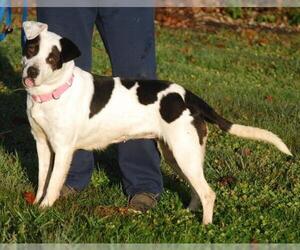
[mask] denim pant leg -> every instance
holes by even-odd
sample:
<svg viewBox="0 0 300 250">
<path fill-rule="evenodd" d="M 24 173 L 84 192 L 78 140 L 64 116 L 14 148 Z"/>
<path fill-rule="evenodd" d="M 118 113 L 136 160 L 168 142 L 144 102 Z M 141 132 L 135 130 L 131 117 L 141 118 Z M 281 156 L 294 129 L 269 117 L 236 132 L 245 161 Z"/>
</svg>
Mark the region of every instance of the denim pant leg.
<svg viewBox="0 0 300 250">
<path fill-rule="evenodd" d="M 112 66 L 113 75 L 125 77 L 148 78 L 156 79 L 156 73 L 155 47 L 154 36 L 154 8 L 99 8 L 96 23 L 109 56 Z M 161 193 L 163 189 L 162 178 L 160 167 L 160 158 L 154 141 L 150 140 L 132 140 L 118 145 L 118 158 L 121 171 L 124 190 L 129 195 L 144 192 Z"/>
<path fill-rule="evenodd" d="M 37 8 L 37 20 L 48 24 L 49 30 L 58 34 L 63 37 L 66 37 L 72 40 L 79 48 L 82 55 L 75 60 L 75 64 L 83 69 L 90 71 L 91 67 L 91 48 L 92 34 L 97 12 L 97 8 Z M 90 180 L 94 166 L 94 161 L 93 154 L 94 153 L 82 150 L 78 150 L 74 154 L 70 169 L 65 183 L 70 186 L 80 190 L 87 186 Z"/>
</svg>

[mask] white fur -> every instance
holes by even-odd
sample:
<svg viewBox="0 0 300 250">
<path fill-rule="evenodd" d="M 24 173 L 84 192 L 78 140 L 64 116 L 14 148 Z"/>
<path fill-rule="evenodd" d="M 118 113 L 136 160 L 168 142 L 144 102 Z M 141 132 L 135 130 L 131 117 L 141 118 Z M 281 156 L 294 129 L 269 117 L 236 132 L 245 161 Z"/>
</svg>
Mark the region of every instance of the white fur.
<svg viewBox="0 0 300 250">
<path fill-rule="evenodd" d="M 241 137 L 251 139 L 265 141 L 265 142 L 270 143 L 274 145 L 281 151 L 286 154 L 291 155 L 292 155 L 290 151 L 287 147 L 278 136 L 269 131 L 262 129 L 254 127 L 246 126 L 237 124 L 233 124 L 228 132 L 231 134 Z"/>
<path fill-rule="evenodd" d="M 43 32 L 48 30 L 48 25 L 43 23 L 31 21 L 26 21 L 24 22 L 23 23 L 23 27 L 26 38 L 30 40 L 35 38 Z"/>
</svg>

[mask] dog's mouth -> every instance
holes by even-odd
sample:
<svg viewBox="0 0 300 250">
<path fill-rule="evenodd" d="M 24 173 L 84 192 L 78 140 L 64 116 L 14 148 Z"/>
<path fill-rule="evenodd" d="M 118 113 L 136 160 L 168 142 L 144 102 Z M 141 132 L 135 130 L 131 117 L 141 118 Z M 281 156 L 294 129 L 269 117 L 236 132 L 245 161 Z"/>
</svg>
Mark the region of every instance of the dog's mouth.
<svg viewBox="0 0 300 250">
<path fill-rule="evenodd" d="M 22 81 L 24 86 L 28 88 L 36 86 L 35 85 L 35 80 L 33 78 L 25 77 Z"/>
</svg>

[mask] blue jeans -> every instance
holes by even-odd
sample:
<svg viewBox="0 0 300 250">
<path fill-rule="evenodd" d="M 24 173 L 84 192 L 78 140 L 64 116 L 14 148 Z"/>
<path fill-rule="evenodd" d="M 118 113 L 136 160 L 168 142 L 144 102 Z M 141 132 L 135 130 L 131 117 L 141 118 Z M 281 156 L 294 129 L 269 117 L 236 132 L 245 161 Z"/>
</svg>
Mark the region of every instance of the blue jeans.
<svg viewBox="0 0 300 250">
<path fill-rule="evenodd" d="M 113 75 L 115 76 L 145 78 L 156 78 L 155 44 L 154 41 L 154 8 L 37 8 L 37 20 L 48 24 L 49 30 L 59 34 L 72 40 L 81 50 L 82 56 L 75 61 L 76 65 L 87 71 L 91 71 L 92 55 L 92 41 L 93 29 L 95 24 L 100 34 L 111 62 Z M 160 167 L 160 158 L 156 148 L 155 143 L 151 140 L 133 140 L 118 144 L 118 160 L 122 175 L 122 179 L 123 187 L 127 195 L 133 195 L 142 192 L 161 193 L 163 189 Z M 89 183 L 94 166 L 93 153 L 82 150 L 78 150 L 74 155 L 66 184 L 75 188 L 81 191 Z"/>
</svg>

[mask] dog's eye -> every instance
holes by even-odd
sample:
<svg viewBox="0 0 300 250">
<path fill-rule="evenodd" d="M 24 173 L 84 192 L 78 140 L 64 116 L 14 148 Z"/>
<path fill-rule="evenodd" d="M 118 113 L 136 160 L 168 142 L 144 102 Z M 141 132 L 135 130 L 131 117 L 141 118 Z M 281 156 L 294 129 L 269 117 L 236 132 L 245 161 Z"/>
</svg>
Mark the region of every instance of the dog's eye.
<svg viewBox="0 0 300 250">
<path fill-rule="evenodd" d="M 27 49 L 27 53 L 30 55 L 34 54 L 36 50 L 36 47 L 32 45 L 33 46 L 28 46 Z"/>
<path fill-rule="evenodd" d="M 62 66 L 62 62 L 61 55 L 57 47 L 55 46 L 53 46 L 51 51 L 46 59 L 46 63 L 51 67 L 53 71 L 61 68 Z"/>
</svg>

